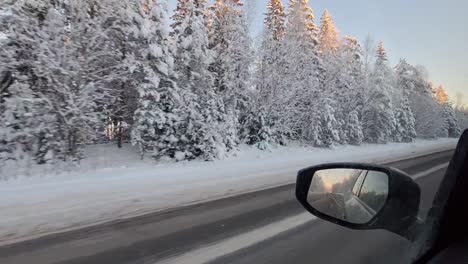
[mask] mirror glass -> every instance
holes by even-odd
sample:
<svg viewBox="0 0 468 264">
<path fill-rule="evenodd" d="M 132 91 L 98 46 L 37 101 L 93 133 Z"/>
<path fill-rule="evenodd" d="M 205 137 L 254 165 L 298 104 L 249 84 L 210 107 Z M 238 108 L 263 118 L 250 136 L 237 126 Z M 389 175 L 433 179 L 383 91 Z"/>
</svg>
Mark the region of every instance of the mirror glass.
<svg viewBox="0 0 468 264">
<path fill-rule="evenodd" d="M 379 171 L 352 169 L 328 169 L 316 171 L 313 176 L 307 199 L 309 204 L 315 209 L 326 215 L 351 223 L 360 224 L 368 223 L 384 206 L 387 199 L 389 187 L 387 174 Z"/>
</svg>

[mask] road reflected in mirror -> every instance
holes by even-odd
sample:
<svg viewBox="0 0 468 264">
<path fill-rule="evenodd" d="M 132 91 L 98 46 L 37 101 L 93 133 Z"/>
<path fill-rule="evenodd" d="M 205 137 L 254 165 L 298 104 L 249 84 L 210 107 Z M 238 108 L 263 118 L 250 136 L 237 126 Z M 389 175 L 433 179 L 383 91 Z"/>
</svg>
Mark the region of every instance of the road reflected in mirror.
<svg viewBox="0 0 468 264">
<path fill-rule="evenodd" d="M 361 224 L 368 223 L 384 206 L 388 196 L 388 191 L 389 187 L 387 174 L 379 171 L 352 169 L 329 169 L 316 171 L 313 177 L 307 199 L 309 204 L 315 209 L 326 215 L 355 224 Z"/>
</svg>

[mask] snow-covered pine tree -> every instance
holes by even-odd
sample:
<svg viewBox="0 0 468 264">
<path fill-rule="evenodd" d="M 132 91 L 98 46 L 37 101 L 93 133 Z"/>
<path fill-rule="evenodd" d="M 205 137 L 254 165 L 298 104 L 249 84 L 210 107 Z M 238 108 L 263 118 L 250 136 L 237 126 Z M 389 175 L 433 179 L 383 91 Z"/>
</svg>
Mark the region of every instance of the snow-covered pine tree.
<svg viewBox="0 0 468 264">
<path fill-rule="evenodd" d="M 430 94 L 424 94 L 414 93 L 410 98 L 413 111 L 415 119 L 415 126 L 418 137 L 427 138 L 448 137 L 447 131 L 445 128 L 445 119 L 443 115 L 443 110 L 441 106 L 437 102 L 435 98 Z M 432 83 L 426 81 L 426 86 L 429 91 L 433 90 L 432 89 Z"/>
<path fill-rule="evenodd" d="M 394 139 L 397 142 L 407 142 L 405 143 L 412 142 L 416 138 L 417 134 L 415 128 L 415 121 L 408 97 L 404 96 L 400 101 L 398 106 L 395 111 L 396 125 Z"/>
<path fill-rule="evenodd" d="M 298 137 L 318 144 L 318 134 L 320 119 L 319 92 L 320 83 L 323 78 L 323 66 L 318 54 L 317 39 L 318 29 L 314 22 L 313 10 L 309 6 L 307 0 L 290 0 L 287 17 L 286 32 L 283 42 L 284 48 L 288 53 L 285 59 L 285 71 L 283 80 L 287 85 L 288 94 L 285 94 L 285 99 L 292 108 L 287 111 L 288 119 L 289 120 L 287 124 Z"/>
<path fill-rule="evenodd" d="M 206 0 L 195 1 L 193 0 L 177 0 L 176 7 L 176 8 L 172 17 L 171 18 L 173 22 L 171 25 L 170 25 L 173 31 L 169 33 L 173 35 L 174 35 L 182 33 L 180 30 L 182 29 L 181 26 L 186 17 L 190 15 L 188 8 L 188 4 L 191 3 L 195 5 L 195 6 L 200 5 L 204 5 L 206 4 Z"/>
<path fill-rule="evenodd" d="M 51 152 L 54 159 L 70 157 L 78 160 L 81 156 L 80 148 L 86 143 L 90 142 L 97 135 L 98 111 L 97 106 L 102 103 L 107 94 L 109 84 L 113 78 L 112 59 L 114 55 L 111 42 L 107 39 L 106 30 L 106 16 L 100 16 L 93 13 L 97 10 L 91 2 L 82 0 L 70 2 L 57 1 L 51 2 L 20 0 L 14 4 L 11 36 L 17 44 L 7 51 L 5 57 L 9 57 L 12 63 L 8 66 L 18 82 L 24 82 L 32 91 L 35 97 L 47 103 L 55 119 L 48 125 L 53 134 L 59 136 L 48 138 L 57 142 L 46 145 L 61 147 Z M 101 7 L 105 7 L 107 2 L 102 1 Z"/>
<path fill-rule="evenodd" d="M 443 134 L 448 137 L 457 138 L 461 135 L 461 129 L 459 128 L 458 121 L 455 114 L 455 111 L 450 101 L 447 93 L 444 87 L 440 85 L 434 90 L 435 94 L 435 98 L 441 107 L 442 111 L 442 115 L 445 120 L 443 130 Z"/>
<path fill-rule="evenodd" d="M 208 30 L 206 22 L 205 9 L 205 1 L 199 0 L 179 0 L 173 19 L 177 22 L 172 25 L 174 31 L 173 33 L 176 42 L 175 65 L 175 70 L 177 74 L 178 84 L 186 102 L 185 107 L 188 114 L 188 120 L 185 133 L 189 144 L 193 149 L 190 150 L 191 157 L 201 156 L 205 159 L 210 160 L 216 158 L 221 158 L 225 155 L 227 151 L 223 137 L 222 124 L 226 119 L 222 100 L 215 93 L 214 88 L 213 75 L 209 70 L 209 66 L 213 61 L 213 56 L 209 49 Z"/>
<path fill-rule="evenodd" d="M 226 120 L 224 120 L 223 136 L 228 151 L 236 149 L 241 139 L 242 131 L 247 130 L 245 121 L 249 120 L 248 116 L 251 111 L 251 107 L 247 90 L 250 84 L 250 68 L 252 61 L 251 45 L 245 17 L 242 8 L 242 2 L 239 0 L 216 0 L 211 8 L 210 25 L 210 48 L 214 54 L 214 62 L 210 65 L 210 70 L 214 75 L 216 93 L 222 98 L 225 106 L 226 116 Z"/>
<path fill-rule="evenodd" d="M 2 6 L 0 8 L 0 46 L 5 45 L 10 41 L 9 34 L 10 36 L 10 31 L 11 29 L 9 25 L 9 21 L 13 14 L 11 11 L 12 6 L 13 6 L 15 1 L 11 0 L 6 0 L 2 2 Z"/>
<path fill-rule="evenodd" d="M 318 38 L 317 40 L 319 30 L 317 26 L 314 21 L 314 16 L 312 8 L 308 5 L 308 0 L 290 0 L 288 5 L 287 28 L 287 32 L 292 31 L 291 34 L 297 38 L 304 37 L 304 41 L 308 42 L 315 46 L 318 44 Z"/>
<path fill-rule="evenodd" d="M 254 125 L 255 129 L 249 133 L 255 135 L 254 139 L 271 140 L 280 143 L 284 143 L 285 137 L 288 133 L 289 129 L 283 125 L 283 114 L 289 106 L 284 100 L 284 93 L 286 89 L 283 79 L 284 75 L 284 63 L 286 52 L 283 48 L 283 38 L 285 31 L 285 22 L 286 16 L 283 5 L 280 0 L 270 0 L 267 5 L 267 11 L 264 23 L 264 28 L 262 38 L 262 42 L 258 51 L 258 57 L 255 74 L 255 82 L 256 90 L 254 95 L 255 99 L 254 106 L 257 109 L 253 112 L 262 113 L 263 117 L 252 117 L 254 121 L 266 127 L 261 127 Z M 274 135 L 268 137 L 260 136 L 259 133 L 264 133 L 265 130 Z M 271 142 L 259 142 L 258 145 L 264 148 Z"/>
<path fill-rule="evenodd" d="M 442 109 L 432 94 L 432 84 L 427 81 L 424 71 L 421 67 L 415 67 L 404 60 L 401 60 L 395 68 L 397 79 L 398 88 L 402 91 L 403 96 L 407 95 L 412 114 L 414 118 L 414 125 L 417 136 L 424 138 L 433 138 L 444 134 L 443 129 L 445 120 L 442 115 Z M 411 114 L 407 110 L 407 117 L 411 120 Z M 409 127 L 409 131 L 411 131 L 411 122 L 410 120 Z"/>
<path fill-rule="evenodd" d="M 362 144 L 364 135 L 363 134 L 362 124 L 361 123 L 359 119 L 359 115 L 358 111 L 355 110 L 350 112 L 346 123 L 346 133 L 348 141 L 347 142 L 352 145 L 356 145 L 357 146 Z"/>
<path fill-rule="evenodd" d="M 284 7 L 281 0 L 270 0 L 267 4 L 267 11 L 265 15 L 264 26 L 265 24 L 265 31 L 267 31 L 267 36 L 271 39 L 277 41 L 281 41 L 285 33 L 285 29 L 286 15 Z"/>
<path fill-rule="evenodd" d="M 361 47 L 356 39 L 349 36 L 345 36 L 342 43 L 335 50 L 328 48 L 323 51 L 321 55 L 325 70 L 322 83 L 321 93 L 327 95 L 335 100 L 335 119 L 341 124 L 339 129 L 340 135 L 340 139 L 338 143 L 343 144 L 349 143 L 349 128 L 347 124 L 349 119 L 349 114 L 353 111 L 357 111 L 359 121 L 364 104 L 366 95 L 365 86 L 365 79 L 363 70 L 362 53 Z M 355 140 L 352 144 L 358 144 Z"/>
<path fill-rule="evenodd" d="M 104 127 L 100 125 L 100 111 L 111 102 L 112 90 L 114 83 L 119 77 L 121 72 L 116 66 L 121 56 L 111 37 L 114 27 L 112 18 L 115 18 L 115 12 L 119 2 L 111 0 L 100 1 L 99 4 L 93 1 L 79 0 L 74 2 L 64 1 L 56 1 L 57 13 L 51 15 L 56 17 L 59 23 L 51 23 L 47 29 L 50 35 L 58 33 L 49 47 L 44 49 L 43 64 L 52 65 L 43 73 L 48 75 L 49 82 L 45 85 L 53 84 L 56 97 L 54 101 L 66 102 L 61 113 L 65 113 L 61 118 L 65 124 L 61 126 L 65 132 L 69 155 L 76 156 L 75 152 L 79 152 L 79 148 L 84 144 L 92 142 Z M 54 32 L 54 27 L 59 28 L 58 32 Z"/>
<path fill-rule="evenodd" d="M 184 135 L 180 129 L 184 120 L 183 98 L 181 96 L 181 92 L 174 81 L 174 59 L 168 44 L 169 34 L 164 21 L 167 14 L 166 8 L 163 4 L 150 0 L 135 0 L 128 12 L 134 23 L 131 31 L 134 43 L 133 54 L 137 63 L 133 69 L 134 77 L 140 81 L 137 87 L 138 93 L 138 106 L 134 116 L 134 121 L 132 129 L 132 144 L 137 145 L 142 156 L 148 152 L 155 158 L 183 160 L 187 155 L 186 150 L 187 146 L 183 140 Z"/>
<path fill-rule="evenodd" d="M 395 114 L 396 120 L 396 129 L 395 140 L 398 142 L 412 142 L 414 138 L 416 138 L 417 134 L 415 126 L 415 120 L 413 112 L 409 98 L 414 86 L 411 75 L 414 74 L 411 68 L 412 66 L 407 63 L 402 59 L 399 64 L 395 67 L 395 71 L 397 80 L 397 88 L 401 97 L 396 108 Z"/>
<path fill-rule="evenodd" d="M 394 70 L 393 69 L 388 62 L 387 53 L 384 46 L 383 41 L 380 41 L 378 45 L 376 50 L 377 54 L 375 64 L 382 64 L 383 66 L 381 68 L 385 78 L 386 78 L 386 83 L 388 84 L 387 89 L 386 89 L 391 98 L 392 104 L 394 108 L 402 96 L 401 92 L 397 88 L 397 81 Z"/>
<path fill-rule="evenodd" d="M 106 59 L 109 69 L 111 69 L 107 83 L 107 95 L 102 102 L 98 104 L 101 110 L 101 124 L 106 125 L 112 124 L 114 128 L 113 135 L 119 147 L 122 147 L 123 140 L 130 140 L 130 133 L 133 122 L 133 116 L 137 106 L 137 92 L 136 87 L 138 82 L 131 73 L 131 69 L 136 65 L 135 58 L 132 53 L 134 43 L 130 32 L 133 22 L 127 13 L 133 2 L 114 0 L 103 0 L 98 2 L 98 7 L 95 11 L 103 23 L 103 32 L 106 35 L 109 46 L 108 51 L 112 52 L 112 56 L 108 56 Z M 106 122 L 102 121 L 106 118 Z"/>
<path fill-rule="evenodd" d="M 46 15 L 51 6 L 33 2 L 18 1 L 9 5 L 8 16 L 2 16 L 2 23 L 4 27 L 9 29 L 9 43 L 1 43 L 6 46 L 0 47 L 0 70 L 2 77 L 0 97 L 0 141 L 2 146 L 0 150 L 0 161 L 13 160 L 18 161 L 23 159 L 28 160 L 35 160 L 39 163 L 45 163 L 58 156 L 59 152 L 63 151 L 60 137 L 49 137 L 48 133 L 41 137 L 41 132 L 46 131 L 56 132 L 54 125 L 58 122 L 47 118 L 53 113 L 47 111 L 52 109 L 39 83 L 40 78 L 37 76 L 36 69 L 35 53 L 37 48 L 35 40 L 38 36 Z M 42 142 L 43 147 L 35 149 L 39 144 L 38 140 Z M 53 149 L 54 145 L 61 145 Z M 9 45 L 14 42 L 17 45 Z"/>
<path fill-rule="evenodd" d="M 10 66 L 12 64 L 11 60 L 15 59 L 6 51 L 11 43 L 11 35 L 10 37 L 11 24 L 10 20 L 12 19 L 13 14 L 11 11 L 14 1 L 6 1 L 2 7 L 0 7 L 0 104 L 2 103 L 4 98 L 8 95 L 8 89 L 13 83 L 14 78 Z"/>
<path fill-rule="evenodd" d="M 319 50 L 323 53 L 332 52 L 332 53 L 337 51 L 340 45 L 338 37 L 338 31 L 328 10 L 326 8 L 321 18 L 320 28 L 318 37 L 319 45 Z"/>
<path fill-rule="evenodd" d="M 268 123 L 265 117 L 267 115 L 260 105 L 257 112 L 253 112 L 247 116 L 248 119 L 244 122 L 249 125 L 246 130 L 244 130 L 245 135 L 243 135 L 245 144 L 254 145 L 258 148 L 262 150 L 269 150 L 271 147 L 271 142 L 275 142 L 277 140 L 273 137 L 277 136 L 271 131 L 272 124 Z"/>
<path fill-rule="evenodd" d="M 362 49 L 356 38 L 345 36 L 343 39 L 343 44 L 338 51 L 339 55 L 340 65 L 343 69 L 340 77 L 346 89 L 341 94 L 337 95 L 339 99 L 339 102 L 343 109 L 341 113 L 349 113 L 356 109 L 360 114 L 364 105 L 366 92 L 365 89 L 365 74 L 363 70 L 364 66 L 362 56 Z"/>
<path fill-rule="evenodd" d="M 0 133 L 0 167 L 8 160 L 29 162 L 30 161 L 40 164 L 53 162 L 58 155 L 63 146 L 55 144 L 61 144 L 55 138 L 60 136 L 56 127 L 57 122 L 56 117 L 46 99 L 39 97 L 30 89 L 28 83 L 16 80 L 10 87 L 11 92 L 0 104 L 0 120 L 1 124 Z"/>
<path fill-rule="evenodd" d="M 372 90 L 368 102 L 366 106 L 363 111 L 363 127 L 364 139 L 366 142 L 383 144 L 389 141 L 393 132 L 395 125 L 395 120 L 390 98 L 390 95 L 386 91 L 382 90 Z"/>
<path fill-rule="evenodd" d="M 437 101 L 440 105 L 443 105 L 449 102 L 449 97 L 445 89 L 442 85 L 439 85 L 438 87 L 433 90 L 433 92 Z"/>
<path fill-rule="evenodd" d="M 338 32 L 328 11 L 326 9 L 321 19 L 320 30 L 318 34 L 318 51 L 319 51 L 324 70 L 320 80 L 320 92 L 319 96 L 323 98 L 333 98 L 335 110 L 333 113 L 334 117 L 340 125 L 338 130 L 340 135 L 341 135 L 339 143 L 346 143 L 347 139 L 346 134 L 343 127 L 347 116 L 342 116 L 342 111 L 338 107 L 338 106 L 342 107 L 341 100 L 344 92 L 347 92 L 348 88 L 345 78 L 346 72 L 345 74 L 346 67 L 337 53 L 339 47 L 338 38 Z M 322 130 L 322 133 L 329 133 L 329 130 Z M 321 137 L 333 138 L 328 135 L 324 135 Z"/>
<path fill-rule="evenodd" d="M 458 121 L 456 117 L 454 109 L 451 103 L 449 102 L 448 102 L 442 105 L 443 116 L 445 119 L 445 124 L 444 131 L 446 131 L 446 135 L 451 138 L 458 138 L 461 134 L 461 130 L 459 126 Z"/>
<path fill-rule="evenodd" d="M 349 140 L 347 123 L 349 119 L 349 114 L 353 111 L 357 111 L 359 119 L 360 118 L 365 99 L 364 80 L 364 76 L 362 59 L 362 52 L 358 41 L 354 38 L 345 35 L 342 44 L 335 53 L 325 53 L 324 63 L 326 66 L 325 78 L 323 92 L 328 94 L 336 100 L 335 118 L 341 123 L 340 134 L 340 139 L 339 143 L 343 144 L 347 144 Z"/>
<path fill-rule="evenodd" d="M 379 60 L 379 62 L 375 62 L 381 64 L 382 64 L 388 61 L 387 54 L 386 50 L 384 46 L 383 41 L 379 41 L 379 43 L 377 47 L 376 54 L 376 60 Z"/>
<path fill-rule="evenodd" d="M 417 74 L 416 69 L 405 60 L 401 59 L 399 63 L 395 66 L 395 72 L 399 89 L 403 91 L 404 93 L 411 94 L 415 89 L 416 83 L 414 82 L 417 82 L 415 75 Z M 426 82 L 424 81 L 420 80 L 422 81 L 420 82 Z"/>
<path fill-rule="evenodd" d="M 346 124 L 347 122 L 349 113 L 357 109 L 361 110 L 363 103 L 363 85 L 362 60 L 361 62 L 362 52 L 356 39 L 351 37 L 345 36 L 342 41 L 339 40 L 338 31 L 328 11 L 329 10 L 325 10 L 321 20 L 319 36 L 319 48 L 324 68 L 323 78 L 321 82 L 321 93 L 327 95 L 336 101 L 335 118 L 341 124 L 339 129 L 340 135 L 339 143 L 344 144 L 348 143 L 349 138 Z"/>
<path fill-rule="evenodd" d="M 392 99 L 391 95 L 393 88 L 392 71 L 388 64 L 386 52 L 381 41 L 377 50 L 377 58 L 371 78 L 371 84 L 369 97 L 364 108 L 362 117 L 364 137 L 365 141 L 371 143 L 386 143 L 390 140 L 395 131 L 396 122 L 393 110 Z"/>
<path fill-rule="evenodd" d="M 336 120 L 335 115 L 336 103 L 332 99 L 326 98 L 320 102 L 321 111 L 320 114 L 320 124 L 321 130 L 319 134 L 319 140 L 315 142 L 315 146 L 322 147 L 330 147 L 334 144 L 340 141 L 340 134 L 341 124 Z"/>
<path fill-rule="evenodd" d="M 272 106 L 271 104 L 276 100 L 281 89 L 282 67 L 284 63 L 284 59 L 285 53 L 282 45 L 282 41 L 285 31 L 285 16 L 284 8 L 280 0 L 270 0 L 267 5 L 267 11 L 264 23 L 264 29 L 262 41 L 259 52 L 259 58 L 256 70 L 256 84 L 259 94 L 260 103 L 268 108 Z M 266 112 L 270 112 L 269 108 Z"/>
</svg>

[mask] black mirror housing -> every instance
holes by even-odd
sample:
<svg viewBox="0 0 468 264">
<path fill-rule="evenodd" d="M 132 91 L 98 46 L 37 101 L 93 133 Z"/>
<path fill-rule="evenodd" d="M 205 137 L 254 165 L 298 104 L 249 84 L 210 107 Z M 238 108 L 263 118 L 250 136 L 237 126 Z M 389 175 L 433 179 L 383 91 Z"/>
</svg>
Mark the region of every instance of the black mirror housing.
<svg viewBox="0 0 468 264">
<path fill-rule="evenodd" d="M 421 194 L 420 186 L 407 174 L 399 170 L 392 168 L 376 165 L 357 163 L 332 163 L 330 164 L 324 164 L 307 168 L 298 172 L 296 187 L 296 197 L 305 209 L 314 215 L 320 218 L 348 228 L 361 230 L 384 229 L 397 234 L 410 240 L 414 239 L 411 231 L 417 220 Z M 388 175 L 388 197 L 383 207 L 371 220 L 366 223 L 353 223 L 327 215 L 313 208 L 308 202 L 307 197 L 314 173 L 320 170 L 326 170 L 328 169 L 351 169 L 375 171 L 379 171 Z"/>
</svg>

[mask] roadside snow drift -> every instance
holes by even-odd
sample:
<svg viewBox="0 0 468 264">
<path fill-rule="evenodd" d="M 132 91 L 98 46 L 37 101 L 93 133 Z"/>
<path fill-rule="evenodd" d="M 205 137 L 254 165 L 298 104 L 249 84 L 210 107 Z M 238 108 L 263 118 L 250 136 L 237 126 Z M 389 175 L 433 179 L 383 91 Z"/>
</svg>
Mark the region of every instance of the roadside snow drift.
<svg viewBox="0 0 468 264">
<path fill-rule="evenodd" d="M 270 187 L 294 182 L 297 170 L 307 166 L 326 162 L 355 161 L 383 163 L 454 148 L 457 140 L 443 139 L 434 141 L 419 141 L 410 144 L 364 145 L 359 147 L 341 146 L 331 150 L 300 147 L 276 148 L 271 153 L 244 147 L 236 157 L 214 162 L 202 162 L 198 161 L 174 164 L 156 164 L 149 160 L 141 161 L 135 151 L 129 147 L 119 150 L 113 145 L 95 146 L 88 149 L 88 159 L 84 160 L 80 167 L 60 174 L 47 174 L 47 170 L 0 182 L 0 245 L 28 239 L 51 233 L 74 229 L 122 218 L 127 218 L 147 213 Z M 7 178 L 4 174 L 0 178 Z"/>
</svg>

